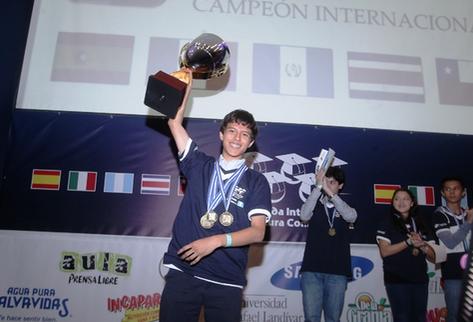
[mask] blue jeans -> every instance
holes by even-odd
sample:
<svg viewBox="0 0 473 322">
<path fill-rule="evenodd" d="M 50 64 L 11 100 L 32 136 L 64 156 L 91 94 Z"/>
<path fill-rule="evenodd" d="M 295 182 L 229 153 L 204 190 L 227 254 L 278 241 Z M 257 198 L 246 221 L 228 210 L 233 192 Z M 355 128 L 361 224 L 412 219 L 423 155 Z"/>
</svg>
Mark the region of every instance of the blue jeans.
<svg viewBox="0 0 473 322">
<path fill-rule="evenodd" d="M 459 308 L 462 292 L 462 280 L 458 279 L 446 279 L 444 287 L 444 293 L 447 311 L 447 317 L 446 322 L 456 322 L 457 320 Z"/>
<path fill-rule="evenodd" d="M 345 293 L 347 286 L 347 276 L 304 271 L 301 275 L 301 284 L 305 322 L 320 322 L 322 311 L 324 312 L 324 318 L 325 322 L 339 322 L 343 309 Z"/>
<path fill-rule="evenodd" d="M 426 316 L 428 296 L 428 283 L 422 284 L 386 284 L 385 287 L 389 300 L 393 316 L 393 322 L 426 322 Z"/>
</svg>

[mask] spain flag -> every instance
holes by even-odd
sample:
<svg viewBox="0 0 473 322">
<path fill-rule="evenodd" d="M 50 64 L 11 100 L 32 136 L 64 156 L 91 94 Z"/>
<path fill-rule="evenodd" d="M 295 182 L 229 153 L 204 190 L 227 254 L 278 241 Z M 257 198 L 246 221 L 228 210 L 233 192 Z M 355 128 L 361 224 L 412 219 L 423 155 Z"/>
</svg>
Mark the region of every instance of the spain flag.
<svg viewBox="0 0 473 322">
<path fill-rule="evenodd" d="M 375 204 L 390 204 L 395 190 L 400 188 L 400 185 L 386 184 L 374 184 L 374 200 Z"/>
<path fill-rule="evenodd" d="M 33 169 L 32 176 L 31 185 L 31 189 L 42 190 L 59 190 L 60 186 L 61 170 L 36 169 Z"/>
</svg>

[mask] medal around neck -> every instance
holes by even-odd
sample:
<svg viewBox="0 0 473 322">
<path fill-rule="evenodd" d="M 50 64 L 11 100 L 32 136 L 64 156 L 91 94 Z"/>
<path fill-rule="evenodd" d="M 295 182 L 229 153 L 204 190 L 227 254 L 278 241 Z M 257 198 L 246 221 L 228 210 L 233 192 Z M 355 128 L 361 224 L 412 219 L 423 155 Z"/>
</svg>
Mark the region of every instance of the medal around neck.
<svg viewBox="0 0 473 322">
<path fill-rule="evenodd" d="M 213 211 L 208 211 L 201 217 L 200 221 L 201 227 L 205 228 L 203 229 L 208 229 L 212 228 L 217 220 L 217 214 Z"/>
<path fill-rule="evenodd" d="M 234 221 L 234 217 L 233 216 L 229 211 L 224 211 L 219 217 L 219 221 L 221 225 L 225 226 L 229 227 L 228 226 L 232 225 L 233 221 Z"/>
<path fill-rule="evenodd" d="M 163 71 L 159 71 L 154 75 L 149 76 L 144 100 L 145 105 L 165 115 L 170 118 L 174 118 L 183 99 L 190 80 L 188 73 L 183 70 L 187 69 L 191 71 L 194 79 L 209 79 L 222 76 L 227 71 L 230 54 L 228 46 L 219 36 L 209 33 L 204 33 L 182 47 L 179 57 L 180 70 L 168 74 Z"/>
<path fill-rule="evenodd" d="M 336 235 L 336 231 L 335 228 L 329 228 L 328 233 L 328 235 L 332 237 Z"/>
</svg>

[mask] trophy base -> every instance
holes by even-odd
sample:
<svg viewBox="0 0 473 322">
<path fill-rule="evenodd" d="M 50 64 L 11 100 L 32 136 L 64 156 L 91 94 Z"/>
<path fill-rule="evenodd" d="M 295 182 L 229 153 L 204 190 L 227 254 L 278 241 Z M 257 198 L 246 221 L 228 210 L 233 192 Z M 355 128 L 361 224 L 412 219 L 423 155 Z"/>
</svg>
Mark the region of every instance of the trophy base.
<svg viewBox="0 0 473 322">
<path fill-rule="evenodd" d="M 181 105 L 186 91 L 187 84 L 164 72 L 160 71 L 154 75 L 149 76 L 144 100 L 144 104 L 149 107 L 165 115 L 170 118 L 174 118 L 180 105 Z"/>
</svg>

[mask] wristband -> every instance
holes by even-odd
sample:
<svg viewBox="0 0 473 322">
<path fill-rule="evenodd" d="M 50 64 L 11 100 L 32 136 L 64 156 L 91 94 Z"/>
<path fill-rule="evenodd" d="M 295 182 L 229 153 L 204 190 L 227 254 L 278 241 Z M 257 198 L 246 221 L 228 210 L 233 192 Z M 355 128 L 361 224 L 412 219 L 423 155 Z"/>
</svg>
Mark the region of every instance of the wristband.
<svg viewBox="0 0 473 322">
<path fill-rule="evenodd" d="M 409 238 L 405 240 L 405 242 L 409 248 L 410 247 L 413 245 L 411 240 Z"/>
<path fill-rule="evenodd" d="M 232 245 L 232 238 L 231 234 L 226 234 L 226 243 L 225 247 L 231 247 Z"/>
</svg>

